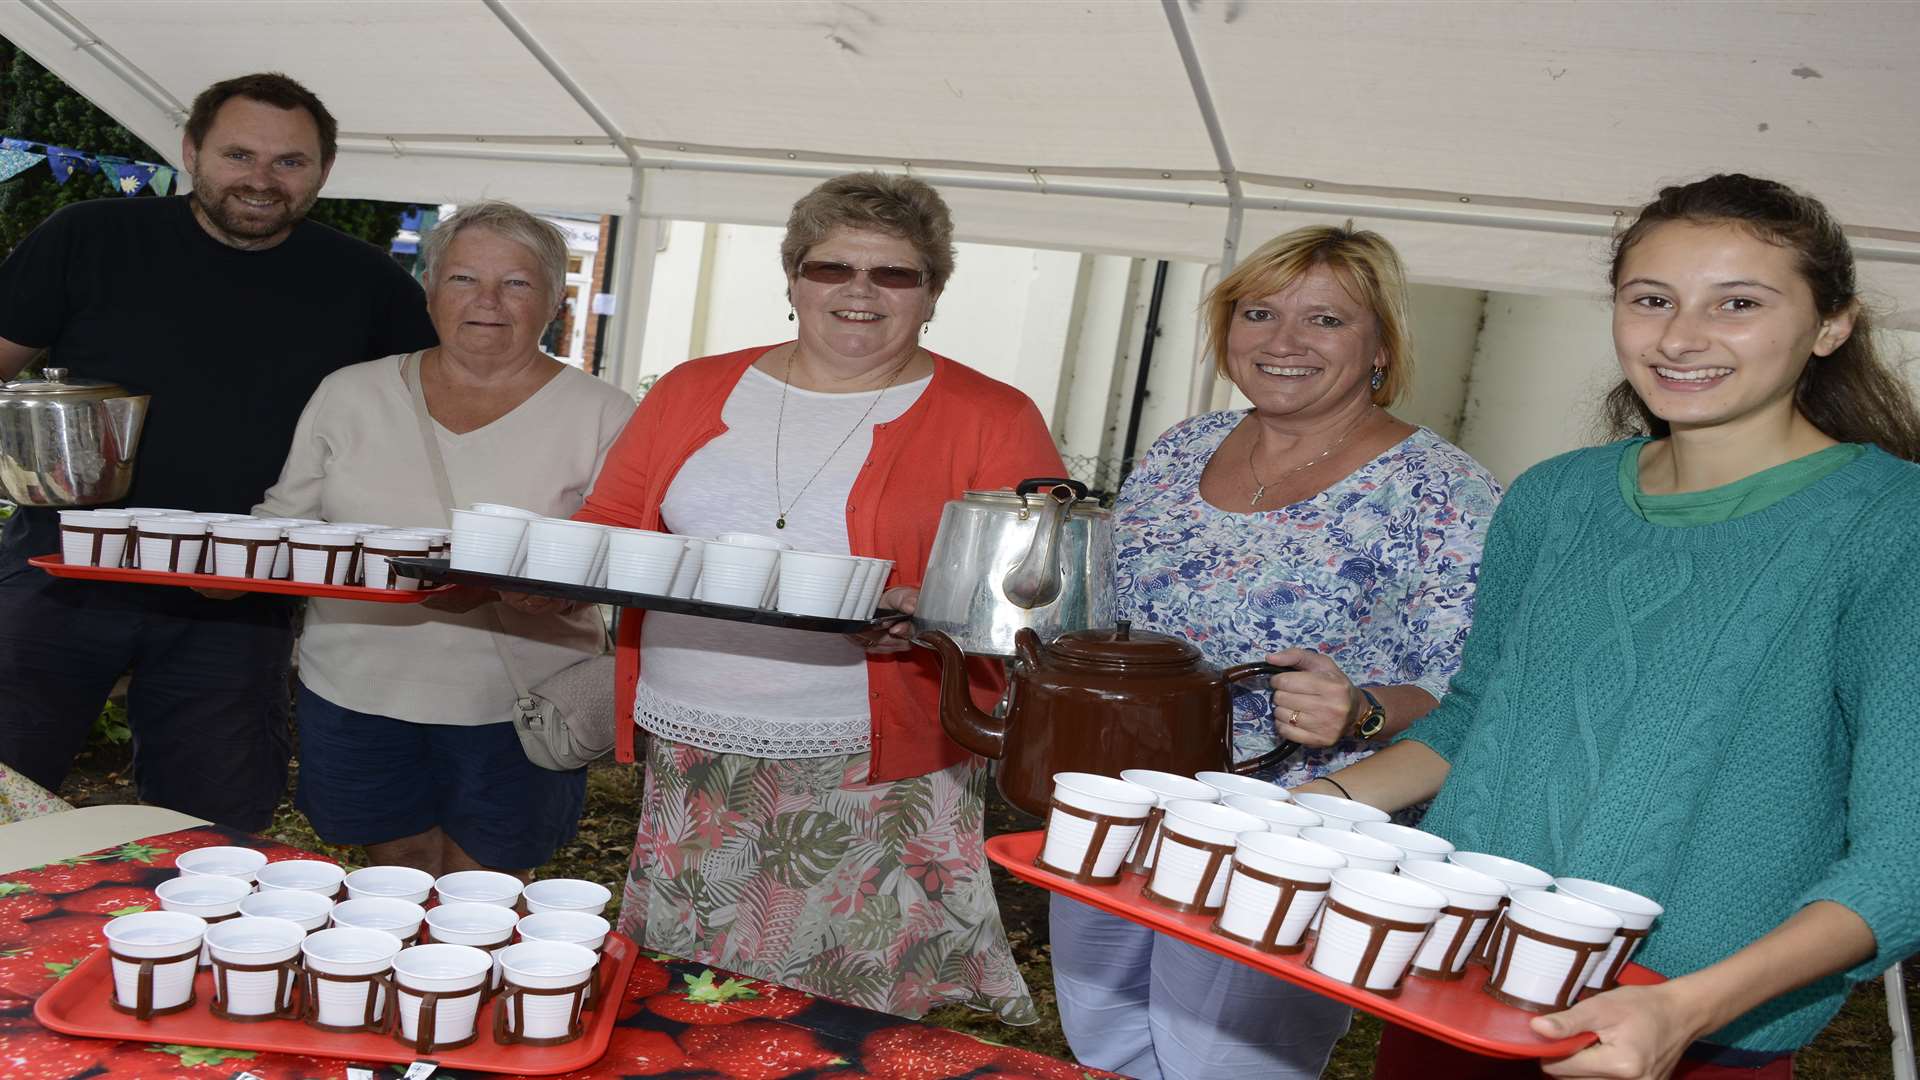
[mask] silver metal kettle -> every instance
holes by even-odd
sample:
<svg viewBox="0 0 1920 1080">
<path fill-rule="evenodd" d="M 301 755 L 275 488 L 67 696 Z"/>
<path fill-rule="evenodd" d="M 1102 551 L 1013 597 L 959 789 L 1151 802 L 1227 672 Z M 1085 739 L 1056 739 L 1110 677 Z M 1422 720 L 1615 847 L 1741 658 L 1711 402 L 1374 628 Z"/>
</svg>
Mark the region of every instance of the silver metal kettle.
<svg viewBox="0 0 1920 1080">
<path fill-rule="evenodd" d="M 17 504 L 38 507 L 71 507 L 97 505 L 124 498 L 131 483 L 134 457 L 150 398 L 105 381 L 71 378 L 65 368 L 48 367 L 36 378 L 0 383 L 0 495 Z"/>
<path fill-rule="evenodd" d="M 1087 486 L 1071 479 L 1039 478 L 1022 481 L 1013 491 L 971 491 L 945 504 L 913 620 L 918 631 L 942 631 L 968 655 L 1012 656 L 1016 632 L 1029 627 L 1047 642 L 1069 631 L 1113 626 L 1115 612 L 1113 531 L 1110 513 L 1087 497 Z"/>
</svg>

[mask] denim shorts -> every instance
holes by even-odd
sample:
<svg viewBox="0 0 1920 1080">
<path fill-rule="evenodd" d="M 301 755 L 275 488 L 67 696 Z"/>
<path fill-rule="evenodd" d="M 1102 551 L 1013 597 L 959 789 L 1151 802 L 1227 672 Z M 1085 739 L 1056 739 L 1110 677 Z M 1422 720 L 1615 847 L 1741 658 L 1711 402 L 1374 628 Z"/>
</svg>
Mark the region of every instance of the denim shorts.
<svg viewBox="0 0 1920 1080">
<path fill-rule="evenodd" d="M 342 708 L 301 685 L 297 700 L 299 782 L 295 801 L 322 839 L 333 844 L 365 845 L 407 838 L 438 826 L 478 863 L 506 871 L 539 867 L 576 835 L 584 804 L 585 768 L 559 773 L 529 763 L 509 722 L 464 726 L 416 723 Z"/>
</svg>

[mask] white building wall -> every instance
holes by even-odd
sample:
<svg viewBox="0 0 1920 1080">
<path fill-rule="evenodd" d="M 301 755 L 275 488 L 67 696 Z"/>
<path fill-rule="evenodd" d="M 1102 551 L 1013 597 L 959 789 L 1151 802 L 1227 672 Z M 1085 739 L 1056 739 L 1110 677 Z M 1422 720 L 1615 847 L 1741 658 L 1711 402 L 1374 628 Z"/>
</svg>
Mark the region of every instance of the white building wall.
<svg viewBox="0 0 1920 1080">
<path fill-rule="evenodd" d="M 1494 293 L 1487 297 L 1484 322 L 1472 365 L 1457 443 L 1490 470 L 1504 484 L 1541 459 L 1597 440 L 1598 404 L 1618 374 L 1611 343 L 1610 308 L 1603 300 Z"/>
</svg>

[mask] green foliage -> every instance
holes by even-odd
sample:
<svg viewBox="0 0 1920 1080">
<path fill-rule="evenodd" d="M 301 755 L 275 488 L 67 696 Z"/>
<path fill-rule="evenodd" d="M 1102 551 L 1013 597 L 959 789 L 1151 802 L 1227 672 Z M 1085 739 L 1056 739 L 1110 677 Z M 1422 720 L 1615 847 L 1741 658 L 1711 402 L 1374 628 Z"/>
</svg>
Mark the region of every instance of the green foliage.
<svg viewBox="0 0 1920 1080">
<path fill-rule="evenodd" d="M 166 156 L 134 135 L 7 40 L 0 38 L 0 132 L 12 137 L 40 141 L 90 153 L 106 153 L 149 162 L 165 162 Z M 63 185 L 43 165 L 0 183 L 0 252 L 8 251 L 58 208 L 85 199 L 122 197 L 102 174 L 76 172 Z M 321 199 L 309 217 L 385 250 L 396 233 L 406 204 L 373 201 Z"/>
<path fill-rule="evenodd" d="M 127 743 L 132 736 L 124 704 L 108 701 L 103 707 L 93 723 L 89 738 L 89 745 L 119 745 Z"/>
</svg>

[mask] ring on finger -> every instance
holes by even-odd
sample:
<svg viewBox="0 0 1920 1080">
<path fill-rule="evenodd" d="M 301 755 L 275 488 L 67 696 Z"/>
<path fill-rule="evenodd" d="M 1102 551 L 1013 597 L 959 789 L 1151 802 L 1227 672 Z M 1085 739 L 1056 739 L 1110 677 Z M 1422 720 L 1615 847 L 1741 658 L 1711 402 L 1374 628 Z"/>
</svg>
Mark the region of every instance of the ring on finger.
<svg viewBox="0 0 1920 1080">
<path fill-rule="evenodd" d="M 1288 723 L 1292 726 L 1299 727 L 1302 715 L 1299 709 L 1293 709 Z"/>
</svg>

